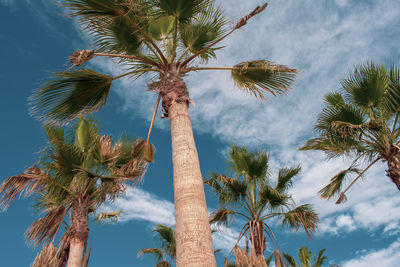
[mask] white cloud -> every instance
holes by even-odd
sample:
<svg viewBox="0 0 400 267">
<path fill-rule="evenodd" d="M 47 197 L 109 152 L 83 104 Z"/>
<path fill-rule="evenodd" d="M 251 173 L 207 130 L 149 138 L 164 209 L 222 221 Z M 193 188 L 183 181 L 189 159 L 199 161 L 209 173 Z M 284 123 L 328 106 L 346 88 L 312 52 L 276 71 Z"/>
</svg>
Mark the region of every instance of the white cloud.
<svg viewBox="0 0 400 267">
<path fill-rule="evenodd" d="M 366 252 L 367 253 L 363 255 L 349 261 L 343 262 L 343 267 L 359 267 L 370 266 L 389 267 L 398 266 L 400 259 L 400 255 L 399 251 L 400 247 L 400 240 L 396 240 L 398 241 L 393 242 L 389 247 L 378 250 Z"/>
<path fill-rule="evenodd" d="M 113 202 L 102 205 L 100 211 L 110 212 L 122 209 L 123 211 L 120 217 L 120 222 L 126 222 L 132 220 L 136 220 L 147 221 L 154 224 L 162 224 L 170 226 L 175 224 L 174 210 L 174 206 L 171 202 L 159 198 L 155 195 L 138 188 L 133 188 L 129 187 L 124 196 L 119 198 Z"/>
<path fill-rule="evenodd" d="M 217 231 L 218 232 L 213 233 L 213 239 L 214 249 L 221 249 L 221 250 L 225 256 L 233 249 L 233 247 L 236 243 L 240 233 L 238 232 L 236 228 L 232 227 L 218 226 Z M 239 242 L 239 246 L 243 247 L 245 243 L 244 238 L 242 238 Z"/>
</svg>

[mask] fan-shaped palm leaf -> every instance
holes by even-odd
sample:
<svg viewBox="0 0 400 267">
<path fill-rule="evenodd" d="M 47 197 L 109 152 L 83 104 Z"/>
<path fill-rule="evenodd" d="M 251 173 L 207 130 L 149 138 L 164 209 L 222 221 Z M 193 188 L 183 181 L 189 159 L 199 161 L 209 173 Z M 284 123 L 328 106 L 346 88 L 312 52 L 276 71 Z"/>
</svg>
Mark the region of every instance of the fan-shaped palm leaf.
<svg viewBox="0 0 400 267">
<path fill-rule="evenodd" d="M 297 231 L 299 227 L 303 227 L 308 236 L 310 237 L 310 233 L 316 232 L 317 224 L 319 221 L 317 214 L 315 212 L 309 204 L 305 204 L 300 206 L 299 206 L 292 210 L 284 214 L 283 217 L 282 226 L 286 225 L 293 229 Z"/>
<path fill-rule="evenodd" d="M 354 167 L 350 167 L 350 168 L 341 171 L 332 178 L 331 177 L 330 183 L 319 191 L 319 193 L 323 199 L 324 198 L 329 199 L 340 194 L 343 184 L 343 183 L 350 174 L 354 174 L 354 173 L 358 174 L 362 173 L 360 169 Z"/>
</svg>

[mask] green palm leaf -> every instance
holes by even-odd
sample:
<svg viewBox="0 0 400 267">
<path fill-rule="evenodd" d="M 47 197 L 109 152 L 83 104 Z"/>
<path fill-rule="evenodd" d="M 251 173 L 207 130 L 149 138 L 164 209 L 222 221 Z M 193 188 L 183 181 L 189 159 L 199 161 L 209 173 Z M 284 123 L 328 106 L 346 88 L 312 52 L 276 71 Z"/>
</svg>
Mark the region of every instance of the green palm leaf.
<svg viewBox="0 0 400 267">
<path fill-rule="evenodd" d="M 161 249 L 155 248 L 145 248 L 140 250 L 139 251 L 137 255 L 139 257 L 145 256 L 143 255 L 148 254 L 150 254 L 155 256 L 158 262 L 159 261 L 163 258 L 163 253 Z"/>
<path fill-rule="evenodd" d="M 210 218 L 210 222 L 211 224 L 215 223 L 220 224 L 224 224 L 226 227 L 228 224 L 230 216 L 231 217 L 236 213 L 232 210 L 229 210 L 225 208 L 220 208 L 210 214 L 211 220 Z"/>
<path fill-rule="evenodd" d="M 321 198 L 324 198 L 329 199 L 340 194 L 343 184 L 343 183 L 348 176 L 348 175 L 353 173 L 360 174 L 361 170 L 357 168 L 351 167 L 349 168 L 341 171 L 332 178 L 331 179 L 329 184 L 323 188 L 318 192 L 321 196 Z"/>
<path fill-rule="evenodd" d="M 297 70 L 288 68 L 288 67 L 281 65 L 276 65 L 270 62 L 263 60 L 251 61 L 243 62 L 234 66 L 234 68 L 231 73 L 236 86 L 241 89 L 246 91 L 253 95 L 262 99 L 265 99 L 264 93 L 269 92 L 275 96 L 282 93 L 286 90 L 289 89 L 294 80 Z"/>
<path fill-rule="evenodd" d="M 284 253 L 283 256 L 289 265 L 289 267 L 297 267 L 297 264 L 294 258 L 294 257 L 291 256 L 291 255 Z"/>
<path fill-rule="evenodd" d="M 49 121 L 64 122 L 71 120 L 77 116 L 99 110 L 105 105 L 110 89 L 112 81 L 111 76 L 101 74 L 89 69 L 83 69 L 79 70 L 71 70 L 54 74 L 54 79 L 50 81 L 33 95 L 31 100 L 33 105 L 32 111 Z"/>
<path fill-rule="evenodd" d="M 278 182 L 275 188 L 278 192 L 282 193 L 287 191 L 292 185 L 293 184 L 292 180 L 294 177 L 295 176 L 299 174 L 301 170 L 301 168 L 299 165 L 298 167 L 292 168 L 283 168 L 279 170 L 278 177 Z"/>
<path fill-rule="evenodd" d="M 310 263 L 312 252 L 308 250 L 309 249 L 305 246 L 302 246 L 299 250 L 298 256 L 299 256 L 300 261 L 302 265 L 302 267 L 309 267 L 310 265 Z"/>
<path fill-rule="evenodd" d="M 321 249 L 323 250 L 320 250 L 318 255 L 316 259 L 314 259 L 313 263 L 313 267 L 322 267 L 323 262 L 326 260 L 327 260 L 327 256 L 323 256 L 324 252 L 327 250 L 325 249 Z"/>
<path fill-rule="evenodd" d="M 181 21 L 186 21 L 192 18 L 197 14 L 206 10 L 209 6 L 213 4 L 214 1 L 210 0 L 193 0 L 189 1 L 185 0 L 152 0 L 153 5 L 159 8 L 164 13 L 175 17 Z"/>
<path fill-rule="evenodd" d="M 310 237 L 310 233 L 315 232 L 317 225 L 319 221 L 317 214 L 315 212 L 309 204 L 305 204 L 300 206 L 299 206 L 283 215 L 282 226 L 286 225 L 291 228 L 296 230 L 297 231 L 301 225 L 304 229 L 307 235 Z"/>
</svg>

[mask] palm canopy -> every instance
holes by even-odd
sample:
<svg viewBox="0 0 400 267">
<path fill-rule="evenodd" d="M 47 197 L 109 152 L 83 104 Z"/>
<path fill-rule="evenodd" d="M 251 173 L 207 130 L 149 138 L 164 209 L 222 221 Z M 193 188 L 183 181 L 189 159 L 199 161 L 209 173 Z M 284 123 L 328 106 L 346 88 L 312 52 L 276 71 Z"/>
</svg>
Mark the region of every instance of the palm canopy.
<svg viewBox="0 0 400 267">
<path fill-rule="evenodd" d="M 218 197 L 220 206 L 216 211 L 212 213 L 210 223 L 223 223 L 228 224 L 228 220 L 238 215 L 244 218 L 247 222 L 243 228 L 240 238 L 250 229 L 250 238 L 257 255 L 263 254 L 265 247 L 265 243 L 264 230 L 276 246 L 276 241 L 273 233 L 270 227 L 266 222 L 268 219 L 277 218 L 281 220 L 282 225 L 297 230 L 302 226 L 308 235 L 316 230 L 316 226 L 318 222 L 318 217 L 309 204 L 293 207 L 294 202 L 288 191 L 292 186 L 294 177 L 299 174 L 301 167 L 287 168 L 283 168 L 279 170 L 276 184 L 272 185 L 269 170 L 269 154 L 265 151 L 257 151 L 251 152 L 247 148 L 234 145 L 232 145 L 229 154 L 228 165 L 234 176 L 230 177 L 222 174 L 212 173 L 210 178 L 204 182 L 211 187 Z"/>
<path fill-rule="evenodd" d="M 293 256 L 284 253 L 283 256 L 289 267 L 296 267 L 300 266 L 305 267 L 322 267 L 322 265 L 327 259 L 327 257 L 323 255 L 325 253 L 326 249 L 324 249 L 320 250 L 316 258 L 314 258 L 312 262 L 311 260 L 312 252 L 305 246 L 303 246 L 299 248 L 298 253 L 298 257 L 300 261 L 300 264 L 297 264 Z"/>
<path fill-rule="evenodd" d="M 168 109 L 173 100 L 189 102 L 188 92 L 170 92 L 165 80 L 170 79 L 174 83 L 174 77 L 182 77 L 190 72 L 204 70 L 224 70 L 231 71 L 233 81 L 237 87 L 263 99 L 266 91 L 276 95 L 288 89 L 293 81 L 296 70 L 264 60 L 256 60 L 240 63 L 231 67 L 199 67 L 198 65 L 216 57 L 216 52 L 223 47 L 217 46 L 222 40 L 246 24 L 248 20 L 264 10 L 268 5 L 259 6 L 246 16 L 241 19 L 230 30 L 228 20 L 223 16 L 221 8 L 215 6 L 214 0 L 116 0 L 112 1 L 94 0 L 59 0 L 61 4 L 71 10 L 71 16 L 76 17 L 88 34 L 93 38 L 97 50 L 84 50 L 73 53 L 70 58 L 72 63 L 79 68 L 58 73 L 32 96 L 33 112 L 46 120 L 58 122 L 66 122 L 80 115 L 95 111 L 104 107 L 113 81 L 126 76 L 135 79 L 144 74 L 151 74 L 150 80 L 154 82 L 148 87 L 162 96 L 163 100 L 164 115 L 168 117 Z M 98 73 L 92 69 L 79 67 L 95 56 L 116 57 L 125 67 L 125 73 L 117 77 Z"/>
<path fill-rule="evenodd" d="M 146 165 L 141 158 L 133 158 L 131 149 L 133 142 L 127 138 L 122 138 L 114 144 L 109 136 L 99 134 L 99 126 L 91 119 L 80 118 L 78 122 L 65 133 L 63 128 L 50 125 L 44 126 L 49 143 L 47 147 L 41 151 L 42 155 L 38 166 L 34 165 L 22 174 L 7 178 L 0 187 L 0 206 L 5 209 L 18 194 L 26 196 L 35 195 L 36 199 L 35 207 L 45 214 L 32 224 L 26 232 L 27 239 L 35 245 L 50 242 L 54 240 L 63 222 L 69 222 L 69 226 L 61 239 L 63 249 L 79 230 L 74 228 L 83 220 L 87 221 L 89 214 L 95 213 L 97 208 L 105 201 L 114 199 L 124 192 L 126 182 L 131 181 L 136 183 L 144 173 Z M 86 236 L 89 230 L 84 228 Z"/>
<path fill-rule="evenodd" d="M 345 192 L 374 164 L 379 161 L 387 161 L 388 167 L 387 174 L 400 190 L 400 166 L 397 162 L 400 155 L 399 145 L 400 128 L 398 122 L 400 107 L 400 69 L 394 66 L 389 69 L 382 65 L 377 65 L 372 62 L 356 66 L 353 72 L 341 82 L 341 89 L 336 92 L 330 93 L 325 96 L 325 106 L 319 115 L 315 127 L 319 137 L 308 140 L 301 150 L 320 150 L 325 152 L 329 158 L 343 156 L 355 159 L 347 169 L 341 171 L 332 178 L 330 183 L 319 191 L 322 198 L 330 198 L 340 195 L 337 203 L 342 203 L 346 198 Z M 357 176 L 344 191 L 342 190 L 344 183 L 352 174 Z M 362 170 L 357 167 L 362 160 L 369 162 L 368 166 Z"/>
<path fill-rule="evenodd" d="M 171 262 L 175 261 L 176 255 L 176 245 L 175 232 L 173 228 L 161 224 L 157 224 L 152 231 L 156 233 L 159 245 L 159 248 L 147 248 L 141 249 L 138 253 L 138 257 L 142 256 L 146 254 L 151 254 L 155 256 L 157 261 L 156 266 L 171 266 Z"/>
</svg>

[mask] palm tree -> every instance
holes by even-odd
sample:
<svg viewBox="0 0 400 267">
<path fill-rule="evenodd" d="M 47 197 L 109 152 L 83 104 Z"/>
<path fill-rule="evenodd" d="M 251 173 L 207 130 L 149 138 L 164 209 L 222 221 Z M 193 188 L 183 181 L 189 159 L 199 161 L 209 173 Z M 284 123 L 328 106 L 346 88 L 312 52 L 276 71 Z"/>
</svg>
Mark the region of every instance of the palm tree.
<svg viewBox="0 0 400 267">
<path fill-rule="evenodd" d="M 53 242 L 63 222 L 68 218 L 69 225 L 61 238 L 60 253 L 68 251 L 68 267 L 83 266 L 83 262 L 88 260 L 88 256 L 84 259 L 89 231 L 89 214 L 94 214 L 97 208 L 106 200 L 113 200 L 125 191 L 125 181 L 138 182 L 144 173 L 145 165 L 142 160 L 131 156 L 131 148 L 132 144 L 126 137 L 115 144 L 111 143 L 111 137 L 99 135 L 99 129 L 95 122 L 91 120 L 80 118 L 76 125 L 66 135 L 63 128 L 47 125 L 45 129 L 50 144 L 42 151 L 43 155 L 39 167 L 35 165 L 19 175 L 7 178 L 0 187 L 0 206 L 6 209 L 18 193 L 26 197 L 35 194 L 37 201 L 36 207 L 44 212 L 44 216 L 33 223 L 26 232 L 26 238 L 36 246 L 44 243 Z M 47 250 L 53 251 L 50 245 Z"/>
<path fill-rule="evenodd" d="M 330 93 L 325 96 L 325 106 L 319 115 L 315 128 L 319 132 L 319 137 L 308 140 L 301 150 L 320 150 L 325 152 L 329 158 L 342 156 L 354 159 L 353 163 L 346 169 L 341 171 L 332 178 L 329 184 L 319 191 L 322 198 L 329 198 L 340 195 L 337 204 L 346 200 L 345 192 L 374 164 L 381 161 L 387 162 L 387 175 L 400 191 L 400 129 L 398 121 L 400 112 L 400 69 L 394 66 L 388 70 L 382 65 L 376 65 L 371 62 L 366 64 L 356 66 L 353 72 L 341 82 L 341 89 L 337 92 Z M 357 176 L 346 189 L 342 191 L 343 184 L 352 173 Z M 356 167 L 363 160 L 368 162 L 367 168 L 362 169 Z"/>
<path fill-rule="evenodd" d="M 300 171 L 301 167 L 287 168 L 283 168 L 279 170 L 276 186 L 272 186 L 271 181 L 271 176 L 268 169 L 269 165 L 269 156 L 266 151 L 258 151 L 250 152 L 247 148 L 233 145 L 229 152 L 228 164 L 234 176 L 230 177 L 223 174 L 212 173 L 210 178 L 204 182 L 210 186 L 219 198 L 219 208 L 211 214 L 211 223 L 224 223 L 227 225 L 229 220 L 238 215 L 247 221 L 238 239 L 238 241 L 250 230 L 250 240 L 251 246 L 257 257 L 263 256 L 266 246 L 266 240 L 264 232 L 271 238 L 277 248 L 275 237 L 270 227 L 266 222 L 268 219 L 277 218 L 281 220 L 282 226 L 287 226 L 297 231 L 302 226 L 308 236 L 316 230 L 316 226 L 318 222 L 318 217 L 309 204 L 305 204 L 300 206 L 291 208 L 293 201 L 291 195 L 287 192 L 293 183 L 293 179 Z"/>
<path fill-rule="evenodd" d="M 33 111 L 51 121 L 66 122 L 80 115 L 101 109 L 105 104 L 113 81 L 125 77 L 134 79 L 146 74 L 150 75 L 149 89 L 158 95 L 147 140 L 143 140 L 143 146 L 150 150 L 148 141 L 160 99 L 162 98 L 163 117 L 168 117 L 170 121 L 172 144 L 172 158 L 173 162 L 177 245 L 177 262 L 179 266 L 197 266 L 201 264 L 215 266 L 214 254 L 201 173 L 188 110 L 191 101 L 187 87 L 183 77 L 191 72 L 213 70 L 230 71 L 237 87 L 264 100 L 266 91 L 275 95 L 282 93 L 289 88 L 294 79 L 296 70 L 264 60 L 255 60 L 240 63 L 232 67 L 204 67 L 197 65 L 217 56 L 216 52 L 222 48 L 217 46 L 224 39 L 245 25 L 249 19 L 263 11 L 268 5 L 257 6 L 251 13 L 240 19 L 232 28 L 222 14 L 222 10 L 214 5 L 214 0 L 116 0 L 112 1 L 94 0 L 59 0 L 63 5 L 72 11 L 72 16 L 77 18 L 88 34 L 93 38 L 97 50 L 84 50 L 75 52 L 70 57 L 73 65 L 80 67 L 87 61 L 96 56 L 115 58 L 126 67 L 126 72 L 116 77 L 98 73 L 88 68 L 77 68 L 54 74 L 53 79 L 33 95 Z"/>
<path fill-rule="evenodd" d="M 323 249 L 319 251 L 317 258 L 314 258 L 312 265 L 311 264 L 311 260 L 312 252 L 308 250 L 307 246 L 303 246 L 299 248 L 298 255 L 302 267 L 322 267 L 323 262 L 327 259 L 327 257 L 323 255 L 326 250 L 327 249 Z M 295 260 L 291 255 L 287 254 L 284 253 L 283 255 L 289 267 L 297 267 L 298 265 Z"/>
<path fill-rule="evenodd" d="M 171 266 L 171 263 L 176 260 L 176 245 L 175 232 L 173 228 L 160 224 L 158 224 L 152 231 L 157 233 L 160 245 L 160 248 L 147 248 L 141 249 L 138 253 L 138 257 L 142 256 L 145 254 L 150 254 L 155 255 L 157 260 L 156 267 L 167 267 Z"/>
</svg>

